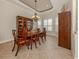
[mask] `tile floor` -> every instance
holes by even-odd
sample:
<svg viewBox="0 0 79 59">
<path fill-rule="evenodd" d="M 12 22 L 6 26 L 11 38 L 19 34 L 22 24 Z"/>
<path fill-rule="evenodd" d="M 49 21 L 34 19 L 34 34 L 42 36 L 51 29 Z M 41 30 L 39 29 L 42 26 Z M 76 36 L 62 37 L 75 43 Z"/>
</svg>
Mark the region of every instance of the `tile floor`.
<svg viewBox="0 0 79 59">
<path fill-rule="evenodd" d="M 32 49 L 28 50 L 26 46 L 22 47 L 19 52 L 17 56 L 15 56 L 16 49 L 16 47 L 14 52 L 11 51 L 13 46 L 13 42 L 14 41 L 3 44 L 0 44 L 0 59 L 73 59 L 71 51 L 69 50 L 58 46 L 57 39 L 56 37 L 52 37 L 48 36 L 47 39 L 47 41 L 43 43 L 41 44 L 43 45 L 39 45 L 38 43 L 38 47 L 37 50 L 33 44 L 33 49 L 31 50 Z"/>
</svg>

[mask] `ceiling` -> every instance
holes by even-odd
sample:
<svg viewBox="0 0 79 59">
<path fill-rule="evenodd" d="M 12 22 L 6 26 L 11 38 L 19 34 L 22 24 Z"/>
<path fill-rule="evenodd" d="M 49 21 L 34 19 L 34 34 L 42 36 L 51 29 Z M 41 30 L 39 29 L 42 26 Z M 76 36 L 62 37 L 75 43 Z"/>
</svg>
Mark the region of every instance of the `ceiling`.
<svg viewBox="0 0 79 59">
<path fill-rule="evenodd" d="M 37 0 L 36 6 L 37 6 L 35 10 L 35 2 L 34 1 L 36 0 L 18 0 L 21 2 L 30 7 L 38 12 L 44 12 L 52 9 L 53 7 L 50 0 Z"/>
<path fill-rule="evenodd" d="M 65 3 L 66 5 L 66 3 L 70 1 L 68 0 L 38 0 L 37 5 L 37 9 L 35 9 L 35 7 L 34 0 L 5 0 L 11 2 L 12 3 L 17 5 L 15 6 L 21 7 L 25 9 L 30 13 L 33 14 L 33 12 L 37 12 L 39 14 L 47 14 L 45 13 L 49 14 L 47 13 L 53 13 L 55 11 L 59 12 Z"/>
</svg>

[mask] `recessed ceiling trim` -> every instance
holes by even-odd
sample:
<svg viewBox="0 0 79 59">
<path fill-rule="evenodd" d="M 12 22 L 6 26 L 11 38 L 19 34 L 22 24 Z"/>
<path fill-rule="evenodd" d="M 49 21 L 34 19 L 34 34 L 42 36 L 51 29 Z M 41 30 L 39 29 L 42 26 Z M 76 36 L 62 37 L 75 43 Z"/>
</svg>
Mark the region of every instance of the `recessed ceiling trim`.
<svg viewBox="0 0 79 59">
<path fill-rule="evenodd" d="M 40 11 L 36 10 L 36 11 L 41 12 L 45 12 L 51 10 L 53 7 L 50 8 L 45 10 Z"/>
<path fill-rule="evenodd" d="M 51 7 L 47 9 L 43 10 L 41 10 L 41 11 L 34 8 L 29 4 L 28 4 L 23 1 L 19 0 L 19 1 L 33 9 L 38 12 L 45 12 L 51 10 L 53 7 L 50 0 L 49 0 Z"/>
</svg>

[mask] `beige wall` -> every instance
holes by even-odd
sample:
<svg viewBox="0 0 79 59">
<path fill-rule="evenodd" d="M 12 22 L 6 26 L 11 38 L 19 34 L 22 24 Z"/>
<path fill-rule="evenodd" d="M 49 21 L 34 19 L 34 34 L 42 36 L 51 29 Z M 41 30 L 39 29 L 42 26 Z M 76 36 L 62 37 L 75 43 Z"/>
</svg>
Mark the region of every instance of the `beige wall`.
<svg viewBox="0 0 79 59">
<path fill-rule="evenodd" d="M 77 59 L 78 57 L 77 53 L 78 51 L 78 39 L 77 26 L 77 2 L 76 1 L 78 0 L 69 0 L 65 5 L 64 3 L 65 7 L 66 12 L 67 11 L 71 11 L 71 17 L 72 23 L 72 27 L 71 32 L 72 30 L 71 37 L 71 48 L 74 59 Z M 61 10 L 62 10 L 62 9 L 61 8 Z"/>
<path fill-rule="evenodd" d="M 78 59 L 78 38 L 77 25 L 77 0 L 72 0 L 72 54 L 73 52 L 74 59 Z"/>
<path fill-rule="evenodd" d="M 29 13 L 27 8 L 21 7 L 21 6 L 17 6 L 17 5 L 13 4 L 6 0 L 0 0 L 0 43 L 6 42 L 6 41 L 10 41 L 11 40 L 14 38 L 12 36 L 11 30 L 16 28 L 16 17 L 17 15 L 27 16 L 27 17 L 31 17 L 32 14 L 30 10 L 30 13 Z M 31 13 L 31 14 L 30 14 Z"/>
<path fill-rule="evenodd" d="M 18 5 L 17 7 L 16 4 L 13 4 L 9 2 L 9 0 L 8 0 L 8 3 L 7 0 L 0 0 L 0 43 L 6 42 L 6 41 L 9 41 L 13 39 L 12 35 L 11 30 L 16 28 L 16 17 L 17 15 L 28 16 L 28 17 L 31 17 L 31 15 L 33 15 L 33 13 L 32 13 L 33 11 L 31 12 L 31 10 L 28 11 L 28 9 L 24 7 L 22 7 L 21 5 L 20 6 Z M 69 0 L 69 2 L 66 4 L 67 6 L 66 7 L 67 7 L 67 10 L 71 10 L 72 11 L 72 44 L 71 44 L 72 45 L 72 53 L 73 53 L 74 58 L 77 58 L 78 56 L 77 56 L 77 33 L 75 33 L 76 31 L 75 27 L 76 27 L 76 17 L 77 15 L 76 15 L 76 0 Z M 52 12 L 52 14 L 55 14 Z M 54 17 L 53 19 L 55 19 Z M 71 1 L 73 1 L 71 2 Z M 71 7 L 73 7 L 71 8 Z M 11 1 L 11 0 L 10 0 Z M 73 3 L 72 3 L 73 2 Z M 30 13 L 29 12 L 30 12 Z M 53 15 L 52 15 L 53 16 Z M 56 25 L 57 26 L 57 25 Z"/>
</svg>

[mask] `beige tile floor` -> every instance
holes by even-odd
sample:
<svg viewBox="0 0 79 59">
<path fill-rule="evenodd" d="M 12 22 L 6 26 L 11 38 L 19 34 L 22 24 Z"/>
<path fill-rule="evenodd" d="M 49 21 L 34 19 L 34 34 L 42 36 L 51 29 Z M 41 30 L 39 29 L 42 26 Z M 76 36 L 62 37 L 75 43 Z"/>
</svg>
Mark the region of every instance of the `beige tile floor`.
<svg viewBox="0 0 79 59">
<path fill-rule="evenodd" d="M 49 37 L 48 35 L 47 40 L 47 41 L 43 43 L 41 43 L 43 44 L 39 46 L 39 43 L 38 46 L 37 50 L 34 45 L 33 47 L 33 50 L 28 50 L 26 46 L 22 47 L 19 52 L 18 54 L 19 55 L 15 57 L 16 47 L 14 52 L 11 51 L 13 46 L 13 42 L 14 41 L 3 44 L 0 44 L 0 59 L 73 59 L 71 51 L 69 50 L 58 46 L 57 39 L 56 37 Z"/>
</svg>

